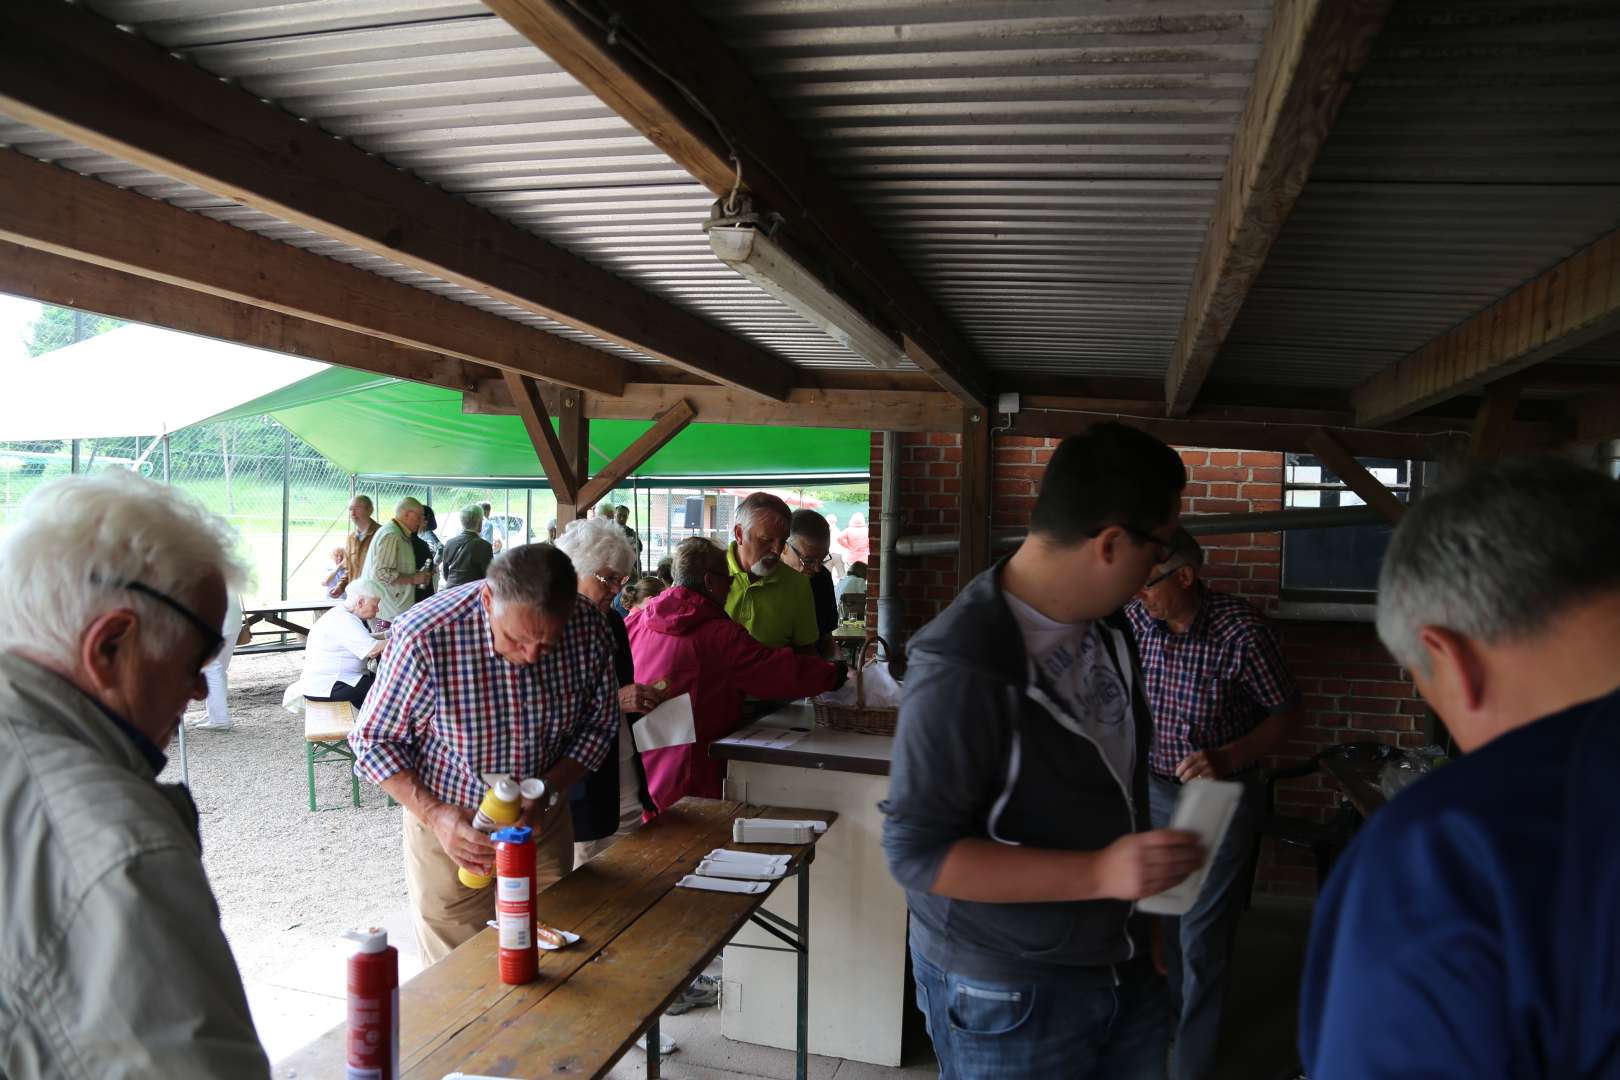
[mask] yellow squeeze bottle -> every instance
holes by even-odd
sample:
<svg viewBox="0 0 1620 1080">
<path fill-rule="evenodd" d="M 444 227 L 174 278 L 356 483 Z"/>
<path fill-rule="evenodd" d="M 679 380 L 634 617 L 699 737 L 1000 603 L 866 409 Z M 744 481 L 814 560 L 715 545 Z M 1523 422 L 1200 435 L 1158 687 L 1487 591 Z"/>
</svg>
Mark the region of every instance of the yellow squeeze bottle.
<svg viewBox="0 0 1620 1080">
<path fill-rule="evenodd" d="M 509 778 L 502 778 L 487 790 L 472 823 L 474 828 L 487 834 L 516 822 L 521 814 L 521 792 L 517 782 Z M 463 885 L 472 889 L 483 889 L 491 883 L 493 877 L 471 873 L 464 868 L 458 868 L 458 878 Z"/>
</svg>

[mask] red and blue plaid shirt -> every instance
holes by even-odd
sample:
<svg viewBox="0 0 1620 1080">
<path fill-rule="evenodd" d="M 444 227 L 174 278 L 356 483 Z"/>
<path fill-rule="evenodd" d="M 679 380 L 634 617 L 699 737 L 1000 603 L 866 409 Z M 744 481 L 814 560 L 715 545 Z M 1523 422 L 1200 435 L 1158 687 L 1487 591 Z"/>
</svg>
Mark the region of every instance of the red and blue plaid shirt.
<svg viewBox="0 0 1620 1080">
<path fill-rule="evenodd" d="M 1154 720 L 1154 736 L 1149 755 L 1150 770 L 1157 775 L 1174 778 L 1177 765 L 1190 753 L 1226 745 L 1246 735 L 1269 716 L 1295 708 L 1299 697 L 1275 638 L 1258 613 L 1241 598 L 1213 591 L 1200 583 L 1201 600 L 1198 613 L 1185 634 L 1176 634 L 1167 624 L 1152 617 L 1140 601 L 1133 601 L 1126 610 L 1136 636 L 1145 690 Z"/>
<path fill-rule="evenodd" d="M 444 591 L 416 605 L 392 624 L 391 638 L 350 740 L 360 774 L 375 783 L 410 768 L 440 800 L 466 807 L 476 807 L 484 794 L 483 773 L 538 776 L 565 756 L 594 770 L 606 759 L 619 726 L 618 685 L 613 662 L 613 638 L 602 614 L 588 601 L 579 597 L 561 640 L 532 667 L 514 665 L 495 653 L 488 618 L 480 601 L 482 581 Z"/>
</svg>

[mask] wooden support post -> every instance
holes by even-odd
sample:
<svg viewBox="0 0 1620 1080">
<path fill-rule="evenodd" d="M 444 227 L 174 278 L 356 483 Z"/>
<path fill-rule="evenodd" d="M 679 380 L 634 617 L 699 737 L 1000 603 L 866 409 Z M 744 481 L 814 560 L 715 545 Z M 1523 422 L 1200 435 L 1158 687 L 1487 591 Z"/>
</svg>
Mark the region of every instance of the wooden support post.
<svg viewBox="0 0 1620 1080">
<path fill-rule="evenodd" d="M 1484 400 L 1476 416 L 1468 456 L 1478 460 L 1488 460 L 1500 457 L 1506 448 L 1521 389 L 1518 379 L 1506 379 L 1493 384 L 1486 389 Z"/>
<path fill-rule="evenodd" d="M 1323 465 L 1339 476 L 1354 493 L 1393 524 L 1398 524 L 1406 509 L 1406 504 L 1367 471 L 1354 456 L 1325 429 L 1318 429 L 1307 438 L 1307 445 Z"/>
<path fill-rule="evenodd" d="M 970 581 L 990 565 L 990 500 L 992 461 L 992 440 L 990 414 L 984 409 L 969 407 L 962 410 L 962 453 L 959 533 L 958 588 L 965 588 Z"/>
<path fill-rule="evenodd" d="M 579 504 L 578 487 L 584 484 L 590 472 L 589 449 L 589 424 L 584 393 L 565 391 L 558 397 L 558 432 L 564 458 L 568 464 L 575 482 L 575 495 L 565 502 L 565 492 L 557 492 L 559 535 L 568 523 L 583 516 L 589 504 Z"/>
<path fill-rule="evenodd" d="M 583 510 L 604 497 L 691 423 L 697 415 L 689 401 L 681 400 L 656 418 L 652 426 L 610 462 L 595 476 L 580 486 L 579 503 Z"/>
<path fill-rule="evenodd" d="M 572 506 L 577 500 L 577 486 L 572 469 L 564 454 L 562 444 L 552 426 L 548 410 L 536 384 L 531 380 L 511 372 L 504 372 L 505 379 L 524 426 L 535 448 L 543 469 L 556 494 L 560 512 L 564 504 Z"/>
</svg>

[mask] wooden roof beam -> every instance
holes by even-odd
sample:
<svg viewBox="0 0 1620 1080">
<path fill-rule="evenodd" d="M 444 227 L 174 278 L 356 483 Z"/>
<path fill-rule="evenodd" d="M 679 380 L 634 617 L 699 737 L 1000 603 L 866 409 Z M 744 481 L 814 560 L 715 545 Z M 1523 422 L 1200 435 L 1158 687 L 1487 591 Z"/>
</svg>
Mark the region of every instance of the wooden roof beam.
<svg viewBox="0 0 1620 1080">
<path fill-rule="evenodd" d="M 1274 242 L 1294 206 L 1356 74 L 1364 64 L 1393 0 L 1279 0 L 1263 43 L 1200 254 L 1183 319 L 1166 375 L 1165 394 L 1171 416 L 1184 416 L 1190 410 Z"/>
<path fill-rule="evenodd" d="M 1482 311 L 1361 384 L 1351 393 L 1358 424 L 1377 427 L 1479 388 L 1620 329 L 1620 230 L 1610 233 L 1516 289 Z"/>
<path fill-rule="evenodd" d="M 511 372 L 503 372 L 503 377 L 516 410 L 535 449 L 543 470 L 559 505 L 576 505 L 578 490 L 576 476 L 565 455 L 562 443 L 552 424 L 547 406 L 535 381 Z"/>
<path fill-rule="evenodd" d="M 125 273 L 412 347 L 599 392 L 619 394 L 633 365 L 626 360 L 329 259 L 9 151 L 0 151 L 0 241 L 91 263 Z"/>
<path fill-rule="evenodd" d="M 782 398 L 795 373 L 785 361 L 543 239 L 420 180 L 97 17 L 79 4 L 0 4 L 0 113 L 369 252 L 766 398 Z"/>
<path fill-rule="evenodd" d="M 993 398 L 992 376 L 919 283 L 880 239 L 870 222 L 820 166 L 809 147 L 741 63 L 688 5 L 675 0 L 631 0 L 614 4 L 614 29 L 586 14 L 571 0 L 484 0 L 492 9 L 719 197 L 735 190 L 740 164 L 742 186 L 761 206 L 784 215 L 786 235 L 849 274 L 850 292 L 935 358 L 941 385 L 960 398 L 983 406 Z M 682 94 L 682 87 L 702 103 L 703 114 Z"/>
</svg>

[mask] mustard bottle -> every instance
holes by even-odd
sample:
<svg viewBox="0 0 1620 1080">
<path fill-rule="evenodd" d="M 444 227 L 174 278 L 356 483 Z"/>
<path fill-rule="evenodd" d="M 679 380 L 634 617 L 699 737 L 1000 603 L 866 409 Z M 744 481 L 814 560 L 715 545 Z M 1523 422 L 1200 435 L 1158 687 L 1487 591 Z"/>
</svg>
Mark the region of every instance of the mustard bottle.
<svg viewBox="0 0 1620 1080">
<path fill-rule="evenodd" d="M 474 828 L 487 834 L 514 823 L 519 819 L 521 812 L 521 792 L 518 783 L 510 778 L 502 778 L 487 790 L 471 824 Z M 474 874 L 463 868 L 458 868 L 458 878 L 463 885 L 472 889 L 481 889 L 489 886 L 493 879 L 489 876 Z"/>
</svg>

